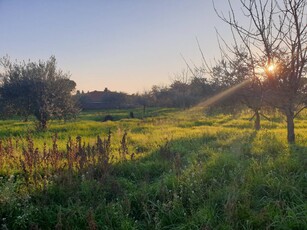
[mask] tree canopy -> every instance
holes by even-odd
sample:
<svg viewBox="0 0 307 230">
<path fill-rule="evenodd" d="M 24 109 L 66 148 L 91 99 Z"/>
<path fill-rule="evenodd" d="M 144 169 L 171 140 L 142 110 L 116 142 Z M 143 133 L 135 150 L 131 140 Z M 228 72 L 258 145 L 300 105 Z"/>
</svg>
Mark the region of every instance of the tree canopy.
<svg viewBox="0 0 307 230">
<path fill-rule="evenodd" d="M 72 94 L 76 86 L 75 82 L 69 79 L 69 75 L 58 69 L 56 65 L 56 59 L 52 56 L 47 61 L 31 62 L 17 62 L 13 63 L 7 58 L 3 58 L 1 63 L 4 68 L 4 72 L 0 75 L 3 77 L 0 91 L 2 106 L 2 115 L 8 115 L 15 114 L 20 115 L 27 119 L 29 115 L 34 115 L 39 122 L 39 127 L 43 129 L 47 129 L 47 123 L 50 119 L 57 118 L 62 118 L 66 119 L 76 114 L 78 110 L 74 101 Z"/>
</svg>

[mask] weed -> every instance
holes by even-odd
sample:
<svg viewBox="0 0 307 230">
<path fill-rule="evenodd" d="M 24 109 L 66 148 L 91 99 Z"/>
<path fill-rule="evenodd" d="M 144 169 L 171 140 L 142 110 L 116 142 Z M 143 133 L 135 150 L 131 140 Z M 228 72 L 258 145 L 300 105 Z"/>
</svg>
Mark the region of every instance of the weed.
<svg viewBox="0 0 307 230">
<path fill-rule="evenodd" d="M 307 225 L 306 218 L 307 213 L 306 198 L 306 122 L 302 116 L 298 118 L 298 144 L 289 146 L 284 138 L 283 124 L 277 119 L 273 126 L 264 122 L 264 129 L 258 132 L 254 132 L 246 117 L 234 117 L 226 115 L 203 117 L 202 113 L 186 115 L 186 111 L 178 113 L 170 109 L 154 109 L 148 108 L 144 120 L 126 119 L 129 112 L 120 110 L 83 112 L 77 121 L 63 123 L 59 121 L 50 123 L 50 131 L 40 132 L 27 132 L 32 122 L 1 121 L 0 142 L 0 224 L 3 229 L 171 229 L 305 229 Z M 101 118 L 111 113 L 116 121 L 101 123 Z M 142 117 L 142 109 L 132 111 L 135 117 Z"/>
</svg>

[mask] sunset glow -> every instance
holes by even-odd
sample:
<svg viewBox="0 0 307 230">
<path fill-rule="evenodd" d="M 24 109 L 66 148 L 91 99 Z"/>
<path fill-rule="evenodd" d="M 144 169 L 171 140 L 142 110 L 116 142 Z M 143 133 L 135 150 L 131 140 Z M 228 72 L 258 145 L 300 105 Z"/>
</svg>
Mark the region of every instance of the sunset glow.
<svg viewBox="0 0 307 230">
<path fill-rule="evenodd" d="M 276 67 L 276 65 L 275 64 L 271 64 L 267 66 L 267 71 L 271 72 L 271 73 L 275 71 Z"/>
</svg>

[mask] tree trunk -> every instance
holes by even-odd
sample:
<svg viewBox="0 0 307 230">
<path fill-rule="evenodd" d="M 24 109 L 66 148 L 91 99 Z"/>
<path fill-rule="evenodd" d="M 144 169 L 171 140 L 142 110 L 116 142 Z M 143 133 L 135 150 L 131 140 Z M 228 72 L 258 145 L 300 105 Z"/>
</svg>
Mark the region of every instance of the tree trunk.
<svg viewBox="0 0 307 230">
<path fill-rule="evenodd" d="M 295 135 L 294 118 L 294 112 L 291 111 L 286 114 L 287 120 L 287 137 L 288 143 L 292 144 L 295 143 Z"/>
<path fill-rule="evenodd" d="M 259 110 L 256 110 L 255 113 L 255 118 L 256 116 L 254 126 L 255 130 L 260 130 L 261 127 L 260 122 L 260 115 Z"/>
<path fill-rule="evenodd" d="M 146 109 L 146 105 L 144 103 L 143 108 L 143 118 L 145 118 Z"/>
<path fill-rule="evenodd" d="M 40 122 L 41 128 L 43 130 L 47 130 L 47 120 L 46 119 L 42 119 Z"/>
</svg>

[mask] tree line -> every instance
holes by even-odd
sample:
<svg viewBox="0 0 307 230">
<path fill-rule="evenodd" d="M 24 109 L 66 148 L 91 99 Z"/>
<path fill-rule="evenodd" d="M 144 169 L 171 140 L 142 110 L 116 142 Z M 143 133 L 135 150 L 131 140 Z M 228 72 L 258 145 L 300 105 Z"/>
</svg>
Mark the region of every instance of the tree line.
<svg viewBox="0 0 307 230">
<path fill-rule="evenodd" d="M 290 106 L 296 107 L 296 113 L 291 115 L 293 119 L 293 133 L 294 131 L 294 119 L 307 105 L 307 88 L 306 67 L 297 86 L 298 90 L 293 94 L 290 87 L 294 87 L 287 81 L 289 70 L 284 60 L 275 61 L 274 66 L 260 65 L 256 74 L 251 65 L 248 65 L 249 58 L 247 53 L 243 49 L 231 59 L 222 58 L 211 68 L 200 67 L 188 68 L 175 75 L 169 86 L 160 86 L 154 85 L 150 90 L 140 94 L 128 94 L 120 92 L 113 92 L 107 89 L 102 92 L 103 96 L 100 100 L 108 109 L 117 108 L 133 108 L 142 106 L 145 113 L 146 107 L 175 107 L 185 109 L 198 105 L 210 112 L 217 113 L 238 113 L 244 109 L 249 108 L 253 113 L 252 117 L 255 121 L 255 129 L 259 131 L 261 117 L 267 118 L 264 111 L 271 109 L 279 109 L 287 118 L 287 110 L 280 109 Z M 5 70 L 1 73 L 2 83 L 0 89 L 1 117 L 9 117 L 13 115 L 19 115 L 26 121 L 29 116 L 34 116 L 38 122 L 38 128 L 45 130 L 50 119 L 69 119 L 75 117 L 85 106 L 91 93 L 75 92 L 76 83 L 70 79 L 68 74 L 57 68 L 55 56 L 46 61 L 32 62 L 12 62 L 7 58 L 2 58 L 1 63 Z M 212 102 L 207 103 L 210 99 L 225 94 Z M 288 103 L 290 99 L 292 104 Z"/>
</svg>

